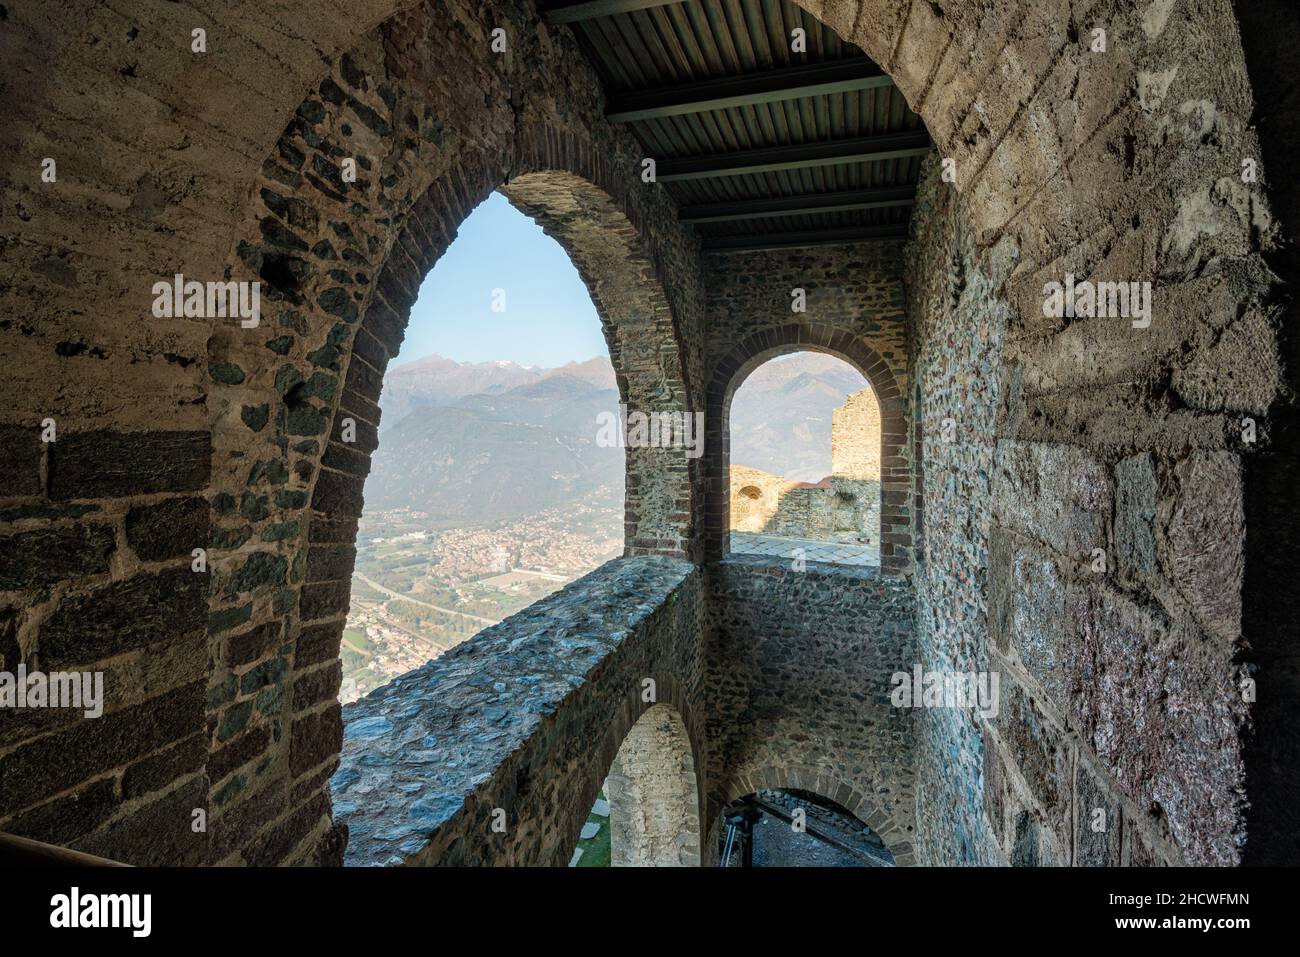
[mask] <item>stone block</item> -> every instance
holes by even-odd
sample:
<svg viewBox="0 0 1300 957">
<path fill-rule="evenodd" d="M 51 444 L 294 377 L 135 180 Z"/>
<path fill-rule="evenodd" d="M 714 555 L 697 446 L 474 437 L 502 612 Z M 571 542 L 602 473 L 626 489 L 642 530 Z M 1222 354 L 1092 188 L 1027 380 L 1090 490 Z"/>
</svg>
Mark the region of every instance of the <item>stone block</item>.
<svg viewBox="0 0 1300 957">
<path fill-rule="evenodd" d="M 22 809 L 46 796 L 64 791 L 107 771 L 130 763 L 165 746 L 201 731 L 204 726 L 204 682 L 196 682 L 135 706 L 108 713 L 99 718 L 79 721 L 68 728 L 18 747 L 5 756 L 5 804 L 7 808 Z"/>
<path fill-rule="evenodd" d="M 1073 860 L 1075 866 L 1117 867 L 1121 865 L 1122 835 L 1122 811 L 1119 801 L 1103 778 L 1081 759 L 1076 765 L 1074 793 L 1075 823 L 1074 829 L 1075 841 Z"/>
<path fill-rule="evenodd" d="M 341 661 L 335 660 L 326 667 L 313 670 L 294 679 L 292 705 L 293 711 L 301 711 L 331 699 L 337 698 L 341 682 Z"/>
<path fill-rule="evenodd" d="M 207 776 L 214 784 L 223 780 L 230 774 L 262 755 L 271 743 L 270 729 L 265 725 L 260 725 L 234 739 L 213 753 L 208 759 L 206 767 Z"/>
<path fill-rule="evenodd" d="M 231 667 L 237 667 L 251 663 L 276 650 L 280 641 L 283 625 L 281 621 L 275 620 L 226 638 L 227 645 L 226 660 Z"/>
<path fill-rule="evenodd" d="M 992 741 L 986 740 L 984 746 L 983 773 L 983 786 L 985 815 L 994 840 L 1000 848 L 1005 846 L 1006 832 L 1006 812 L 1009 798 L 1002 759 Z"/>
<path fill-rule="evenodd" d="M 207 576 L 194 573 L 187 567 L 154 573 L 143 573 L 123 581 L 110 583 L 63 599 L 40 629 L 38 643 L 42 665 L 48 669 L 56 665 L 85 665 L 155 643 L 178 642 L 203 634 L 206 627 L 208 588 Z"/>
<path fill-rule="evenodd" d="M 340 707 L 336 704 L 320 712 L 309 714 L 294 721 L 292 729 L 290 755 L 290 769 L 293 777 L 300 776 L 339 752 L 343 738 L 343 727 Z"/>
<path fill-rule="evenodd" d="M 1047 694 L 1050 700 L 1064 711 L 1066 706 L 1062 666 L 1062 643 L 1068 635 L 1062 624 L 1065 613 L 1065 583 L 1059 563 L 1046 552 L 995 526 L 990 535 L 989 616 L 991 634 L 1000 652 L 1012 651 Z"/>
<path fill-rule="evenodd" d="M 1017 768 L 1032 794 L 1048 816 L 1054 818 L 1068 811 L 1071 789 L 1069 744 L 1064 734 L 1051 726 L 1042 716 L 1027 693 L 1004 673 L 1002 677 L 1000 710 L 995 720 L 998 732 L 1006 747 L 1005 756 L 1009 764 Z"/>
<path fill-rule="evenodd" d="M 350 605 L 350 580 L 303 585 L 301 592 L 299 613 L 303 622 L 345 615 Z"/>
<path fill-rule="evenodd" d="M 347 518 L 360 516 L 364 505 L 363 493 L 364 477 L 343 474 L 326 470 L 322 470 L 317 480 L 312 499 L 312 509 L 331 518 Z"/>
<path fill-rule="evenodd" d="M 1171 625 L 1159 610 L 1143 606 L 1099 583 L 1071 587 L 1066 600 L 1074 634 L 1064 669 L 1072 716 L 1085 740 L 1123 792 L 1139 807 L 1159 807 L 1167 817 L 1175 841 L 1190 863 L 1229 864 L 1237 862 L 1243 835 L 1244 762 L 1241 742 L 1246 713 L 1230 651 L 1191 628 Z"/>
<path fill-rule="evenodd" d="M 0 591 L 24 589 L 92 576 L 106 574 L 109 570 L 109 558 L 115 546 L 113 530 L 104 524 L 84 524 L 70 527 L 44 528 L 0 537 Z"/>
<path fill-rule="evenodd" d="M 302 669 L 339 656 L 344 622 L 335 622 L 318 625 L 303 627 L 296 644 L 294 662 L 296 668 Z"/>
<path fill-rule="evenodd" d="M 356 548 L 350 545 L 332 546 L 313 545 L 309 549 L 307 559 L 306 576 L 305 580 L 310 583 L 336 581 L 350 581 L 356 554 Z"/>
<path fill-rule="evenodd" d="M 195 734 L 166 749 L 142 759 L 131 765 L 123 772 L 121 788 L 124 801 L 134 799 L 162 789 L 180 777 L 188 775 L 202 769 L 207 755 L 207 740 L 204 734 Z"/>
<path fill-rule="evenodd" d="M 1147 453 L 1122 459 L 1115 467 L 1116 496 L 1115 529 L 1116 562 L 1119 573 L 1127 577 L 1146 575 L 1154 572 L 1156 557 L 1155 522 L 1158 488 L 1153 457 Z"/>
<path fill-rule="evenodd" d="M 49 449 L 49 494 L 54 500 L 113 498 L 164 492 L 196 491 L 206 487 L 211 471 L 211 434 L 207 432 L 131 432 L 98 431 L 63 434 Z"/>
<path fill-rule="evenodd" d="M 92 831 L 113 815 L 120 803 L 117 795 L 115 778 L 110 776 L 88 783 L 62 796 L 18 815 L 5 823 L 4 830 L 8 834 L 63 846 Z"/>
<path fill-rule="evenodd" d="M 1002 440 L 997 443 L 991 492 L 996 517 L 1009 528 L 1035 540 L 1042 541 L 1061 554 L 1079 561 L 1090 561 L 1092 549 L 1107 546 L 1106 527 L 1110 516 L 1112 497 L 1109 476 L 1104 466 L 1085 449 L 1061 444 Z"/>
<path fill-rule="evenodd" d="M 4 497 L 32 496 L 40 494 L 41 488 L 40 466 L 43 451 L 38 428 L 13 425 L 0 425 L 0 489 L 4 489 Z"/>
<path fill-rule="evenodd" d="M 210 509 L 206 500 L 200 497 L 187 497 L 168 500 L 154 505 L 134 507 L 128 513 L 126 519 L 127 541 L 142 561 L 156 561 L 190 555 L 194 548 L 208 548 Z"/>
<path fill-rule="evenodd" d="M 1182 596 L 1188 601 L 1206 630 L 1228 641 L 1236 641 L 1241 631 L 1241 595 L 1244 567 L 1245 522 L 1239 459 L 1230 452 L 1198 452 L 1176 465 L 1175 472 L 1179 490 L 1161 545 L 1161 559 Z"/>
<path fill-rule="evenodd" d="M 206 804 L 206 781 L 198 778 L 152 803 L 137 809 L 104 830 L 74 842 L 74 849 L 139 866 L 196 866 L 206 861 L 208 849 L 208 833 L 195 833 L 192 828 L 192 810 Z"/>
</svg>

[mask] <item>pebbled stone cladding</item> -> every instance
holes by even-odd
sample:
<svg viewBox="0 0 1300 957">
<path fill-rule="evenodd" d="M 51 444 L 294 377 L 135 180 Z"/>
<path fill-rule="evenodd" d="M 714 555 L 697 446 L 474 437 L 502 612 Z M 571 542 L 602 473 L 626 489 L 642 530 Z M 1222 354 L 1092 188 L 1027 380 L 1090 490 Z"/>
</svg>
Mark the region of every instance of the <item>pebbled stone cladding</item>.
<svg viewBox="0 0 1300 957">
<path fill-rule="evenodd" d="M 915 659 L 912 592 L 906 580 L 881 575 L 879 570 L 808 564 L 803 572 L 764 558 L 736 554 L 707 567 L 708 616 L 705 745 L 707 752 L 707 818 L 712 827 L 728 801 L 764 788 L 795 788 L 819 793 L 845 806 L 880 835 L 899 864 L 915 863 L 913 846 L 915 821 L 913 712 L 891 705 L 892 674 L 911 671 Z"/>
<path fill-rule="evenodd" d="M 994 299 L 991 280 L 977 271 L 970 232 L 964 229 L 948 187 L 937 180 L 937 160 L 926 164 L 914 214 L 908 278 L 908 304 L 913 320 L 914 374 L 918 386 L 917 427 L 922 434 L 920 472 L 923 477 L 921 518 L 925 548 L 916 573 L 916 636 L 919 659 L 927 670 L 982 671 L 990 669 L 986 648 L 988 548 L 995 432 L 1002 382 L 1002 335 L 1007 323 L 1007 307 Z M 952 708 L 922 708 L 917 715 L 918 740 L 926 742 L 917 757 L 918 848 L 923 862 L 946 864 L 990 864 L 1001 858 L 981 814 L 984 739 L 970 713 Z"/>
</svg>

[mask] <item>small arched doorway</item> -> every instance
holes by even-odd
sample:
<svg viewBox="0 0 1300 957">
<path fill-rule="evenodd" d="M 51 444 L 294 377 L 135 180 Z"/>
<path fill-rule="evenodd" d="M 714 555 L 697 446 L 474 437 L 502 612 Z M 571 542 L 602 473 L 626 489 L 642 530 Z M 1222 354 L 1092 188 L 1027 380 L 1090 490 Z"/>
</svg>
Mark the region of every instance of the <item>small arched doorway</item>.
<svg viewBox="0 0 1300 957">
<path fill-rule="evenodd" d="M 894 867 L 897 863 L 884 840 L 850 810 L 837 802 L 815 792 L 792 788 L 786 789 L 769 788 L 750 793 L 732 801 L 723 811 L 719 829 L 715 829 L 717 862 L 721 867 Z"/>
<path fill-rule="evenodd" d="M 578 849 L 603 862 L 601 847 L 607 840 L 609 867 L 695 867 L 701 862 L 701 832 L 696 767 L 688 730 L 679 711 L 671 705 L 661 702 L 648 708 L 633 725 L 620 744 L 605 781 L 603 805 L 598 801 Z M 582 863 L 582 854 L 577 854 L 573 863 Z"/>
</svg>

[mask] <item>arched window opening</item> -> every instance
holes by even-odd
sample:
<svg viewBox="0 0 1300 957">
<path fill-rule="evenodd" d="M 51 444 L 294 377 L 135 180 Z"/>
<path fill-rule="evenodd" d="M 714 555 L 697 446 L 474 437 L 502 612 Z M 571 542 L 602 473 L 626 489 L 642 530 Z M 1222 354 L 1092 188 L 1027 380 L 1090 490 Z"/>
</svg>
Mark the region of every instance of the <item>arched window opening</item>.
<svg viewBox="0 0 1300 957">
<path fill-rule="evenodd" d="M 765 555 L 787 559 L 854 565 L 879 565 L 880 555 L 881 412 L 874 390 L 860 372 L 843 360 L 823 353 L 803 352 L 771 359 L 748 376 L 733 395 L 730 412 L 730 532 L 732 553 Z"/>
<path fill-rule="evenodd" d="M 342 644 L 343 674 L 340 698 L 346 704 L 439 655 L 622 553 L 624 462 L 623 450 L 596 442 L 598 416 L 618 408 L 619 394 L 596 310 L 566 250 L 495 192 L 464 221 L 456 239 L 422 282 L 401 352 L 386 371 L 380 403 L 383 419 L 365 490 L 348 618 Z"/>
<path fill-rule="evenodd" d="M 583 827 L 570 865 L 579 866 L 658 867 L 700 866 L 700 830 L 697 777 L 688 731 L 679 711 L 663 702 L 652 706 L 637 720 L 620 745 L 587 823 Z"/>
</svg>

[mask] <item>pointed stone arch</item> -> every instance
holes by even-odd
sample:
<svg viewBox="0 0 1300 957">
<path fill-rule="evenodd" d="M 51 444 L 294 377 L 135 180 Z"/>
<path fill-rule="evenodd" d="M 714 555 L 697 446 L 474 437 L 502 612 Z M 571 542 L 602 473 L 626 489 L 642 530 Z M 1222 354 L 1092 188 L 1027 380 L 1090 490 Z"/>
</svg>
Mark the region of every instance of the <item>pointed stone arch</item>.
<svg viewBox="0 0 1300 957">
<path fill-rule="evenodd" d="M 640 185 L 626 135 L 607 126 L 581 97 L 599 88 L 576 55 L 550 52 L 572 72 L 570 114 L 512 113 L 507 95 L 491 109 L 458 111 L 457 96 L 430 90 L 438 44 L 454 43 L 432 24 L 441 14 L 431 14 L 406 33 L 401 22 L 383 27 L 338 62 L 299 107 L 259 174 L 227 275 L 260 280 L 265 290 L 261 328 L 216 327 L 208 344 L 208 399 L 214 444 L 211 648 L 210 720 L 229 731 L 215 743 L 209 764 L 214 788 L 223 794 L 254 749 L 247 739 L 258 727 L 279 726 L 272 740 L 284 739 L 280 772 L 294 788 L 281 808 L 310 831 L 328 827 L 328 780 L 341 744 L 337 657 L 347 609 L 364 484 L 379 437 L 379 396 L 387 363 L 398 351 L 421 281 L 452 242 L 463 219 L 495 189 L 535 220 L 568 251 L 593 298 L 608 343 L 622 401 L 638 411 L 686 413 L 693 401 L 681 341 L 681 313 L 690 309 L 689 281 L 664 288 L 661 263 L 688 255 L 667 198 Z M 625 554 L 685 556 L 694 538 L 690 464 L 681 449 L 627 449 Z M 292 701 L 236 723 L 227 715 L 248 705 L 226 694 L 266 657 L 285 662 Z M 509 90 L 515 75 L 487 79 Z"/>
</svg>

